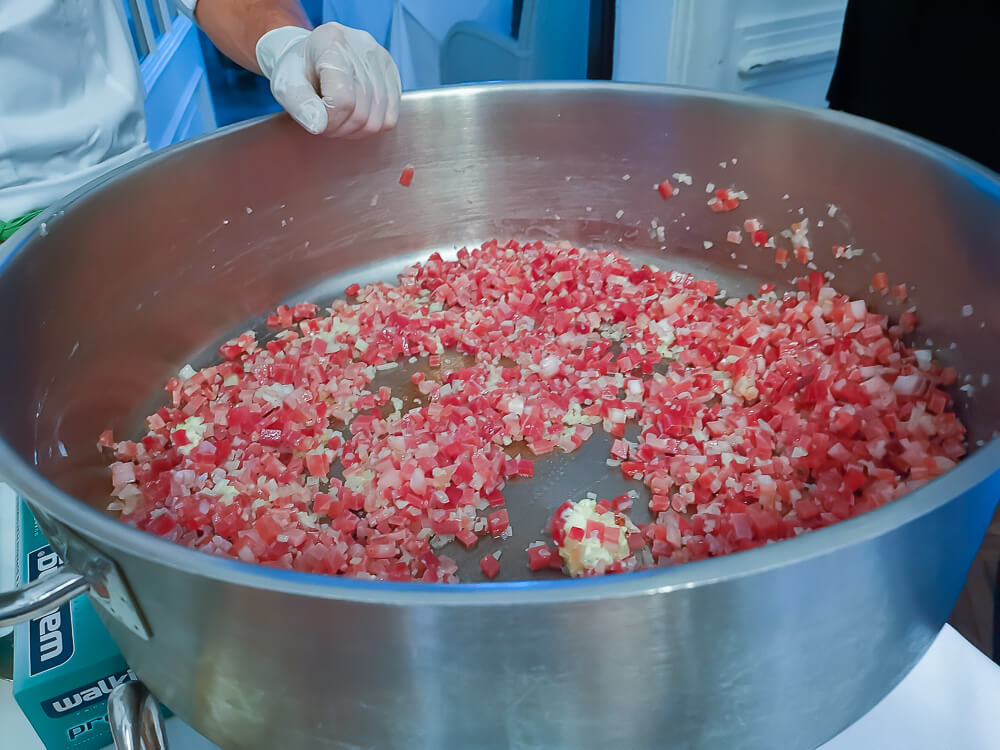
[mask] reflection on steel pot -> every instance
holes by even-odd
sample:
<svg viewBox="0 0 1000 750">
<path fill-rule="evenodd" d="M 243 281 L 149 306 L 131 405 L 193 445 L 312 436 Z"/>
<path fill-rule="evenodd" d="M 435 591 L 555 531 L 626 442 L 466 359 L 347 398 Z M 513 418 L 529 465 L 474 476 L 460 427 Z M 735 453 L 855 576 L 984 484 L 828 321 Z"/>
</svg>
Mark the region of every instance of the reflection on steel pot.
<svg viewBox="0 0 1000 750">
<path fill-rule="evenodd" d="M 153 155 L 45 215 L 43 228 L 19 237 L 0 274 L 0 311 L 10 323 L 0 375 L 0 470 L 26 496 L 70 566 L 119 582 L 117 617 L 100 609 L 135 672 L 164 703 L 216 743 L 241 747 L 686 747 L 811 748 L 832 736 L 873 706 L 915 663 L 949 614 L 1000 492 L 1000 444 L 989 441 L 1000 422 L 1000 352 L 984 344 L 1000 324 L 1000 185 L 992 174 L 919 140 L 852 118 L 756 100 L 661 88 L 590 84 L 456 88 L 406 96 L 399 130 L 371 141 L 334 143 L 311 138 L 284 117 L 251 123 Z M 106 516 L 108 478 L 93 443 L 103 428 L 133 434 L 166 378 L 281 301 L 331 298 L 350 282 L 387 278 L 429 250 L 509 237 L 620 247 L 632 257 L 721 279 L 730 292 L 746 293 L 765 280 L 784 286 L 794 273 L 755 248 L 704 250 L 746 217 L 785 227 L 801 210 L 814 218 L 813 241 L 820 267 L 834 271 L 839 289 L 863 297 L 876 269 L 909 284 L 923 321 L 921 330 L 977 388 L 956 393 L 972 453 L 958 468 L 898 502 L 827 529 L 760 549 L 679 567 L 584 581 L 540 581 L 444 586 L 356 581 L 277 571 L 201 554 L 141 533 Z M 512 487 L 511 515 L 527 532 L 557 504 L 604 481 L 600 445 L 587 463 L 553 463 L 547 480 Z M 706 208 L 705 182 L 744 189 L 746 213 L 723 218 Z M 651 186 L 676 170 L 697 176 L 696 185 L 665 202 Z M 850 260 L 835 260 L 825 247 L 850 243 L 868 252 Z M 895 316 L 904 309 L 888 297 L 876 297 L 872 305 Z M 417 167 L 412 188 L 397 184 L 407 162 Z M 648 239 L 652 219 L 666 227 L 666 242 Z M 96 603 L 111 601 L 91 580 Z"/>
</svg>

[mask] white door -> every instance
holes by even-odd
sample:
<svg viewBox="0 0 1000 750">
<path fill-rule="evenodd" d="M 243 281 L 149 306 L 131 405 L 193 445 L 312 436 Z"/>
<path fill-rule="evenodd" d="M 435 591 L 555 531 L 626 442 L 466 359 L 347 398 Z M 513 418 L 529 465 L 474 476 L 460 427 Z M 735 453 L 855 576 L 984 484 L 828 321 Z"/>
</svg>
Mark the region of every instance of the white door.
<svg viewBox="0 0 1000 750">
<path fill-rule="evenodd" d="M 826 106 L 825 96 L 838 52 L 846 0 L 617 0 L 614 79 L 679 84 L 733 92 L 748 92 L 819 107 Z"/>
</svg>

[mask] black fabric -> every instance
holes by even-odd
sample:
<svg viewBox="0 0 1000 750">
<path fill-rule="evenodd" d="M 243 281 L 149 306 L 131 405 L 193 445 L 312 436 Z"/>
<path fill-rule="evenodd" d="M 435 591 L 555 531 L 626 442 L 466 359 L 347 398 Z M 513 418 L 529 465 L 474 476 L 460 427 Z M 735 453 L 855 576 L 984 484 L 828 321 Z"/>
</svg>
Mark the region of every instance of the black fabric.
<svg viewBox="0 0 1000 750">
<path fill-rule="evenodd" d="M 517 39 L 519 38 L 519 34 L 523 11 L 523 0 L 513 0 L 512 10 L 511 33 L 512 38 Z"/>
<path fill-rule="evenodd" d="M 897 127 L 945 145 L 1000 172 L 1000 77 L 997 73 L 997 49 L 1000 45 L 1000 0 L 849 0 L 838 60 L 827 97 L 831 107 Z"/>
<path fill-rule="evenodd" d="M 587 78 L 594 80 L 611 80 L 613 72 L 613 60 L 616 5 L 615 0 L 590 0 L 590 24 L 588 48 L 588 63 Z"/>
</svg>

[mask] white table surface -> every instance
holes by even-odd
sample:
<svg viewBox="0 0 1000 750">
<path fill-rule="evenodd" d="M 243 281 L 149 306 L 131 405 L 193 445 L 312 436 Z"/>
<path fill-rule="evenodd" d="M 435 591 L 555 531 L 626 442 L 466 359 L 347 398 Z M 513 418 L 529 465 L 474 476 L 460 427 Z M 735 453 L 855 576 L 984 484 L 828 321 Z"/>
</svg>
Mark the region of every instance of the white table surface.
<svg viewBox="0 0 1000 750">
<path fill-rule="evenodd" d="M 997 717 L 997 707 L 1000 703 L 1000 669 L 947 625 L 925 656 L 899 686 L 867 715 L 819 750 L 885 750 L 890 747 L 910 750 L 983 750 L 1000 747 L 1000 721 Z M 14 703 L 9 682 L 0 681 L 0 727 L 3 733 L 2 747 L 20 750 L 42 750 L 42 746 Z M 176 717 L 166 722 L 172 750 L 213 750 L 215 746 L 195 733 Z"/>
</svg>

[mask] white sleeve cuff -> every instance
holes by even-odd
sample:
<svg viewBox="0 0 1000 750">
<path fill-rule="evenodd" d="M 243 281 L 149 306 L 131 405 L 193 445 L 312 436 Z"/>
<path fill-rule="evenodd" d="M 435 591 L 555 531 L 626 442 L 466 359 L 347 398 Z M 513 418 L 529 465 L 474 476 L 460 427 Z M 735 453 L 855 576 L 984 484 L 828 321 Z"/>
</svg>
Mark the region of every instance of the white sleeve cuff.
<svg viewBox="0 0 1000 750">
<path fill-rule="evenodd" d="M 175 3 L 180 11 L 193 20 L 196 7 L 198 0 L 174 0 Z"/>
</svg>

